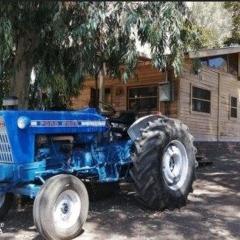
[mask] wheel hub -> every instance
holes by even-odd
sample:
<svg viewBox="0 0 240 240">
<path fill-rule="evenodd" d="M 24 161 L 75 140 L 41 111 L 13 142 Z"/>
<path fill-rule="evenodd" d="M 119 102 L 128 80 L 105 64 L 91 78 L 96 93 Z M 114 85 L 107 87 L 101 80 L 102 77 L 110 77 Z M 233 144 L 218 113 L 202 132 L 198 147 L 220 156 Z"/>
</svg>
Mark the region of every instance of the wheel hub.
<svg viewBox="0 0 240 240">
<path fill-rule="evenodd" d="M 171 172 L 173 171 L 174 167 L 175 161 L 173 157 L 171 157 L 169 165 Z"/>
<path fill-rule="evenodd" d="M 54 223 L 57 227 L 64 228 L 69 228 L 75 224 L 79 217 L 81 209 L 81 201 L 79 196 L 75 191 L 71 190 L 67 190 L 63 192 L 62 192 L 57 199 L 55 206 L 53 210 L 53 215 Z"/>
<path fill-rule="evenodd" d="M 183 185 L 186 179 L 188 171 L 188 158 L 187 153 L 185 147 L 181 142 L 177 140 L 172 140 L 166 147 L 163 154 L 162 163 L 162 169 L 163 177 L 165 181 L 170 188 L 174 190 L 180 189 Z"/>
<path fill-rule="evenodd" d="M 67 214 L 69 210 L 69 207 L 67 203 L 63 203 L 62 206 L 61 210 L 63 214 Z"/>
</svg>

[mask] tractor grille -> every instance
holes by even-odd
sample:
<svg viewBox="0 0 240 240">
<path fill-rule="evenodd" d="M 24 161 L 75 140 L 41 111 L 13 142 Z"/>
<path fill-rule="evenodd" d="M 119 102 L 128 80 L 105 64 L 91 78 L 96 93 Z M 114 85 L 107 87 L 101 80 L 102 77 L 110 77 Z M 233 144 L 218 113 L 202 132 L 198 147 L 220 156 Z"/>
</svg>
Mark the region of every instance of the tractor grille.
<svg viewBox="0 0 240 240">
<path fill-rule="evenodd" d="M 13 163 L 13 160 L 11 148 L 5 124 L 3 118 L 0 118 L 0 163 Z"/>
</svg>

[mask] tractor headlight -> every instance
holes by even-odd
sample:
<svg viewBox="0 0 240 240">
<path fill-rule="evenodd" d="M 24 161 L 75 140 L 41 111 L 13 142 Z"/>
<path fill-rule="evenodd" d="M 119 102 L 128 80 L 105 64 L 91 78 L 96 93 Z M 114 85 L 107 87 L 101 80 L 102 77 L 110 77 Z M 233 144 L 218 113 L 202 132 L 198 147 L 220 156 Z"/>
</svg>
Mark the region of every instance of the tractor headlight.
<svg viewBox="0 0 240 240">
<path fill-rule="evenodd" d="M 17 121 L 18 128 L 23 129 L 24 129 L 28 127 L 30 123 L 30 119 L 26 117 L 19 117 Z"/>
</svg>

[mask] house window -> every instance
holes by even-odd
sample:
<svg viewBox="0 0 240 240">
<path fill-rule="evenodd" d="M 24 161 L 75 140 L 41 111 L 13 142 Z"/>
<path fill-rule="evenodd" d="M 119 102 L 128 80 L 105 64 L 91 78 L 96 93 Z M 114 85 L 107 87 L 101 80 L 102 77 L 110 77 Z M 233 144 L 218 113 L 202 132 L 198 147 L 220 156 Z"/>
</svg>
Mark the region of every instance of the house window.
<svg viewBox="0 0 240 240">
<path fill-rule="evenodd" d="M 230 114 L 231 118 L 237 118 L 237 98 L 235 97 L 230 97 Z"/>
<path fill-rule="evenodd" d="M 212 57 L 208 59 L 208 61 L 209 67 L 221 70 L 226 72 L 228 71 L 227 56 L 219 56 L 217 57 Z"/>
<path fill-rule="evenodd" d="M 206 66 L 220 70 L 227 72 L 236 76 L 238 75 L 238 54 L 234 53 L 234 54 L 223 55 L 221 56 L 207 57 L 201 58 L 201 64 Z"/>
<path fill-rule="evenodd" d="M 141 113 L 145 113 L 155 111 L 159 110 L 158 109 L 158 86 L 143 86 L 139 87 L 132 87 L 128 88 L 128 109 L 131 110 L 136 111 Z"/>
<path fill-rule="evenodd" d="M 217 70 L 222 70 L 227 72 L 228 71 L 227 62 L 227 56 L 218 56 L 214 57 L 202 58 L 201 61 L 202 65 L 206 65 L 212 68 L 219 69 Z"/>
<path fill-rule="evenodd" d="M 192 87 L 192 111 L 207 113 L 210 113 L 211 111 L 211 92 L 208 90 L 203 89 L 196 87 Z"/>
</svg>

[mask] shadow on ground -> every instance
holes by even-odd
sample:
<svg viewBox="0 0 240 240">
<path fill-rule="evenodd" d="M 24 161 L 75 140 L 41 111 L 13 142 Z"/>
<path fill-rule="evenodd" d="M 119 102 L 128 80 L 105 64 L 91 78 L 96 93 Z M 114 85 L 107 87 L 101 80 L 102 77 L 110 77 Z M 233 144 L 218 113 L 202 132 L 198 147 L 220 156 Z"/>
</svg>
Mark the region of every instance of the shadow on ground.
<svg viewBox="0 0 240 240">
<path fill-rule="evenodd" d="M 188 239 L 219 239 L 239 239 L 240 233 L 240 160 L 238 160 L 239 154 L 231 154 L 212 157 L 213 165 L 198 169 L 198 178 L 194 185 L 194 192 L 190 194 L 187 206 L 173 211 L 155 212 L 144 209 L 136 202 L 133 193 L 128 191 L 123 187 L 122 191 L 112 198 L 101 201 L 91 203 L 89 215 L 87 222 L 84 226 L 84 233 L 76 239 L 102 239 L 169 239 L 173 240 Z M 31 240 L 29 239 L 41 240 L 34 226 L 32 218 L 32 206 L 30 204 L 26 206 L 24 211 L 11 210 L 9 214 L 4 226 L 2 229 L 3 233 L 0 238 L 5 240 L 22 239 Z"/>
</svg>

